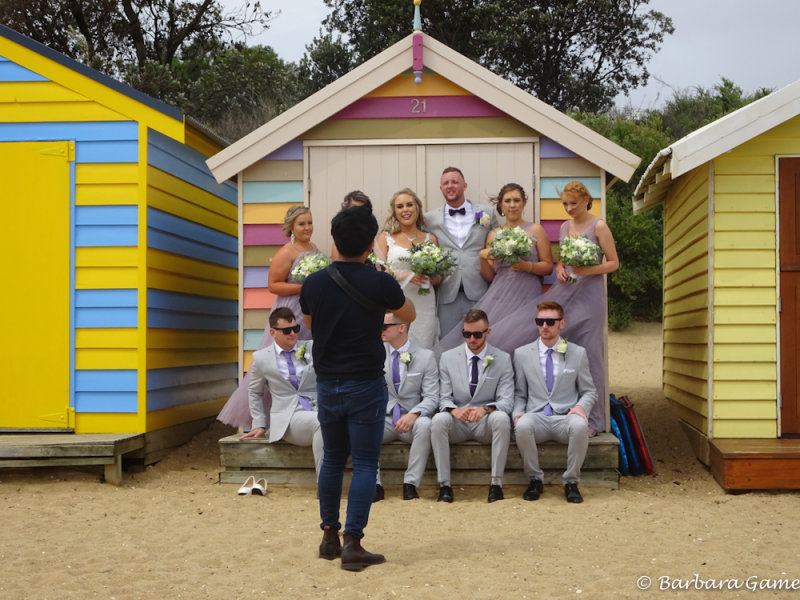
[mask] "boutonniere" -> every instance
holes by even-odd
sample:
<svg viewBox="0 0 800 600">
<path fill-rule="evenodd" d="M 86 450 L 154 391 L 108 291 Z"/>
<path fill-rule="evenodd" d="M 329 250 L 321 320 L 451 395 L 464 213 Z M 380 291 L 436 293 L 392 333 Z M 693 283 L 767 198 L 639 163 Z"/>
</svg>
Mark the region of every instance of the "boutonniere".
<svg viewBox="0 0 800 600">
<path fill-rule="evenodd" d="M 557 344 L 555 348 L 557 352 L 558 352 L 565 356 L 566 355 L 567 347 L 567 339 L 562 338 Z"/>
<path fill-rule="evenodd" d="M 412 354 L 406 351 L 399 353 L 399 358 L 403 363 L 407 365 L 411 362 L 412 358 Z"/>
<path fill-rule="evenodd" d="M 476 211 L 474 217 L 474 224 L 479 225 L 483 227 L 487 227 L 491 221 L 491 217 L 487 214 L 482 211 Z"/>
<path fill-rule="evenodd" d="M 484 369 L 491 365 L 495 358 L 491 355 L 486 355 L 483 362 L 483 367 Z"/>
<path fill-rule="evenodd" d="M 295 353 L 295 357 L 299 360 L 308 365 L 308 360 L 306 357 L 307 348 L 305 344 L 298 347 Z"/>
</svg>

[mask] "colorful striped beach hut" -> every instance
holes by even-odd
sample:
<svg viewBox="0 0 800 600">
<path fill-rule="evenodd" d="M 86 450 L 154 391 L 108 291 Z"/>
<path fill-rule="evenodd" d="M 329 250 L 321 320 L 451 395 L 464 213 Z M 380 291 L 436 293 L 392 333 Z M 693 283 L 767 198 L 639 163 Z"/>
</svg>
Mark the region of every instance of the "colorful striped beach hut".
<svg viewBox="0 0 800 600">
<path fill-rule="evenodd" d="M 661 151 L 649 166 L 634 191 L 634 210 L 638 213 L 661 203 L 664 207 L 663 390 L 682 423 L 696 454 L 726 489 L 800 488 L 800 399 L 798 395 L 800 279 L 800 82 L 796 82 L 696 131 Z"/>
<path fill-rule="evenodd" d="M 204 160 L 225 147 L 226 143 L 181 112 L 70 59 L 4 26 L 0 26 L 0 191 L 3 213 L 0 253 L 3 262 L 4 288 L 0 304 L 4 342 L 0 363 L 5 392 L 0 407 L 0 427 L 4 431 L 58 431 L 82 434 L 163 432 L 159 446 L 177 445 L 216 415 L 235 384 L 237 375 L 237 193 L 233 183 L 214 180 Z"/>
<path fill-rule="evenodd" d="M 240 202 L 241 306 L 239 360 L 246 372 L 263 330 L 273 298 L 267 289 L 267 275 L 271 257 L 286 240 L 279 225 L 289 205 L 304 204 L 311 208 L 316 224 L 314 242 L 327 252 L 331 246 L 328 224 L 347 192 L 359 188 L 372 198 L 379 223 L 385 219 L 392 194 L 405 186 L 415 189 L 429 210 L 443 204 L 438 182 L 443 168 L 452 164 L 464 170 L 470 200 L 486 203 L 507 182 L 516 181 L 529 192 L 528 218 L 541 221 L 551 238 L 557 240 L 559 227 L 566 216 L 559 200 L 559 189 L 574 178 L 583 181 L 596 199 L 592 212 L 604 215 L 606 190 L 618 178 L 628 181 L 641 159 L 418 30 L 209 159 L 208 164 L 218 181 L 236 178 Z"/>
</svg>

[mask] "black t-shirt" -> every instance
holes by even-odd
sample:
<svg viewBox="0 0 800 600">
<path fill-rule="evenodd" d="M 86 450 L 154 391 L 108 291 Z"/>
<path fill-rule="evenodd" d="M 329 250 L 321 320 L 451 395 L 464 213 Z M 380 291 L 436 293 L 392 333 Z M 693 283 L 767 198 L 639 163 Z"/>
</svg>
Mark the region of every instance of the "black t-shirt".
<svg viewBox="0 0 800 600">
<path fill-rule="evenodd" d="M 324 269 L 309 276 L 303 284 L 300 295 L 300 305 L 303 314 L 311 316 L 314 344 L 312 350 L 314 366 L 318 380 L 367 380 L 382 377 L 385 357 L 385 350 L 380 336 L 385 313 L 370 310 L 349 296 Z M 371 269 L 362 263 L 338 261 L 333 265 L 355 289 L 381 307 L 391 310 L 399 309 L 405 303 L 405 297 L 397 281 L 388 274 Z"/>
</svg>

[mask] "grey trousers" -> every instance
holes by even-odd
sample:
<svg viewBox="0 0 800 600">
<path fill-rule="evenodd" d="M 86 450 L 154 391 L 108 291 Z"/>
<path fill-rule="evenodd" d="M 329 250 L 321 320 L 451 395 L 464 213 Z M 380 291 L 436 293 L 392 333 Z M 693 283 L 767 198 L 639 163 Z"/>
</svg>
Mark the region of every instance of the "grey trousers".
<svg viewBox="0 0 800 600">
<path fill-rule="evenodd" d="M 549 441 L 555 441 L 567 444 L 567 468 L 562 477 L 564 483 L 577 483 L 580 479 L 580 471 L 588 449 L 588 423 L 579 415 L 560 415 L 546 416 L 542 413 L 526 413 L 517 422 L 515 428 L 516 443 L 521 455 L 524 473 L 529 477 L 543 480 L 543 472 L 539 464 L 537 443 Z"/>
<path fill-rule="evenodd" d="M 404 475 L 404 482 L 419 487 L 422 479 L 430 453 L 431 444 L 430 440 L 431 430 L 431 418 L 422 416 L 417 418 L 410 432 L 401 434 L 396 432 L 390 415 L 385 419 L 383 444 L 398 440 L 410 444 L 408 467 Z"/>
<path fill-rule="evenodd" d="M 448 412 L 437 413 L 432 419 L 431 426 L 431 444 L 437 469 L 437 475 L 439 484 L 450 480 L 450 444 L 471 440 L 487 443 L 491 443 L 491 476 L 501 478 L 504 473 L 509 445 L 511 432 L 509 415 L 503 411 L 495 410 L 476 423 L 464 422 L 457 420 Z"/>
<path fill-rule="evenodd" d="M 439 302 L 437 312 L 439 326 L 440 338 L 449 333 L 454 328 L 460 326 L 466 313 L 475 305 L 476 301 L 469 300 L 461 288 L 453 302 L 446 304 Z"/>
<path fill-rule="evenodd" d="M 321 431 L 316 411 L 306 411 L 296 411 L 292 416 L 289 425 L 282 438 L 285 441 L 291 444 L 299 446 L 307 446 L 311 445 L 314 458 L 316 474 L 318 478 L 323 457 L 323 443 Z"/>
</svg>

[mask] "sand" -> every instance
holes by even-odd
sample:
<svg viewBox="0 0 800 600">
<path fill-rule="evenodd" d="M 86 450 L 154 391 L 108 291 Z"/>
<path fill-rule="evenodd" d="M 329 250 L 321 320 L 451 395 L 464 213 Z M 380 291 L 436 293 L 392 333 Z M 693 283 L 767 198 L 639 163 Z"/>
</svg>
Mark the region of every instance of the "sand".
<svg viewBox="0 0 800 600">
<path fill-rule="evenodd" d="M 506 500 L 487 505 L 485 487 L 457 489 L 455 504 L 435 503 L 436 489 L 421 487 L 421 500 L 401 501 L 399 487 L 388 487 L 386 500 L 374 505 L 363 546 L 386 554 L 388 562 L 356 574 L 341 570 L 338 561 L 320 560 L 315 553 L 321 537 L 314 489 L 270 487 L 266 496 L 237 496 L 237 486 L 218 484 L 218 440 L 233 431 L 217 423 L 157 464 L 135 474 L 125 473 L 122 487 L 101 483 L 100 468 L 0 469 L 2 525 L 0 532 L 0 599 L 116 598 L 121 599 L 403 598 L 410 599 L 656 597 L 663 586 L 689 586 L 689 591 L 663 591 L 664 597 L 752 597 L 748 587 L 784 584 L 800 577 L 800 496 L 796 493 L 726 494 L 694 456 L 661 391 L 660 325 L 639 324 L 629 331 L 610 336 L 611 392 L 628 395 L 635 403 L 659 472 L 653 477 L 622 477 L 619 491 L 584 486 L 584 504 L 567 505 L 560 487 L 548 486 L 539 502 L 524 502 L 521 486 L 506 486 Z M 800 597 L 800 591 L 757 591 L 759 597 Z M 646 593 L 637 588 L 648 576 L 652 587 Z M 727 590 L 711 592 L 696 588 L 725 585 Z"/>
</svg>

